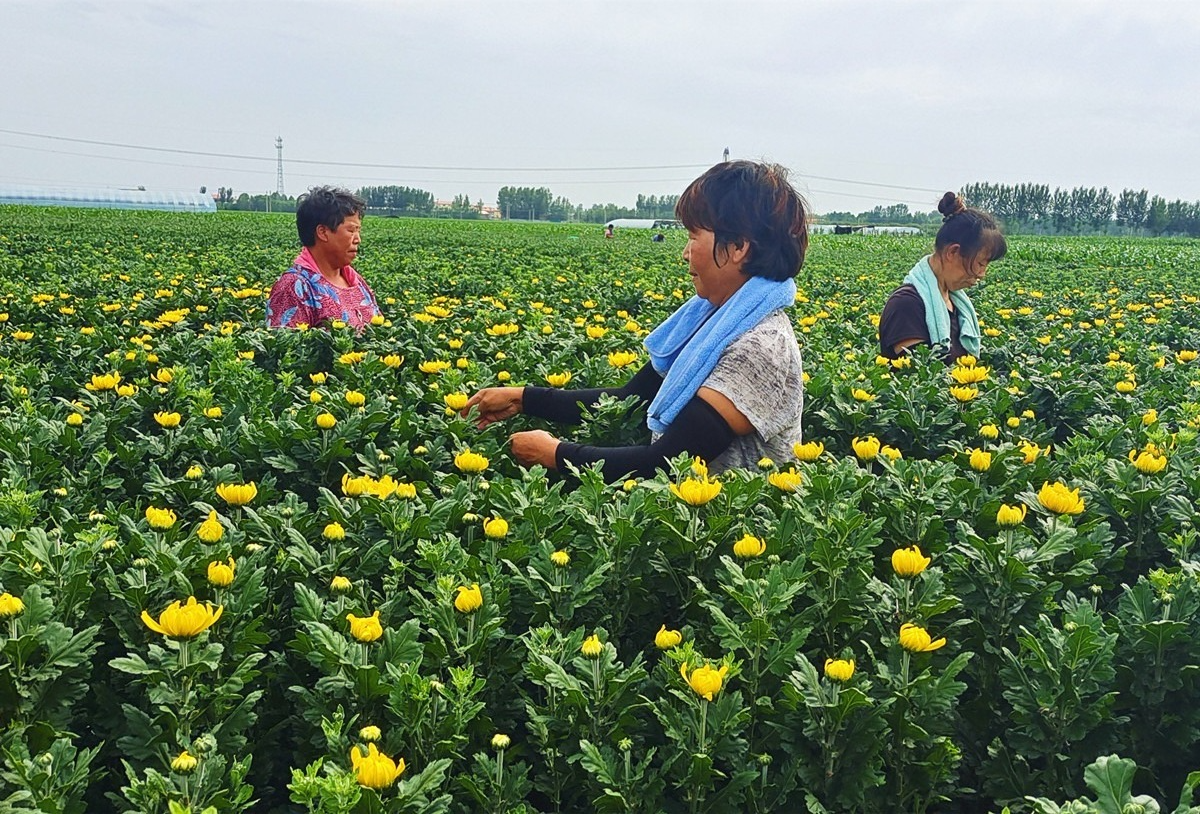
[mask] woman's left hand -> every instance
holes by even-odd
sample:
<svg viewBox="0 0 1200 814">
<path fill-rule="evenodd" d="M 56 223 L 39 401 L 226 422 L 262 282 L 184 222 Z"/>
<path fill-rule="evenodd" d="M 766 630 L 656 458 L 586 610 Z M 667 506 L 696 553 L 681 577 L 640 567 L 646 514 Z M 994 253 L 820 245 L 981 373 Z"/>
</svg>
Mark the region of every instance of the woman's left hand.
<svg viewBox="0 0 1200 814">
<path fill-rule="evenodd" d="M 560 440 L 543 430 L 534 430 L 514 433 L 510 438 L 510 444 L 514 457 L 524 466 L 540 465 L 549 470 L 556 470 L 556 453 Z"/>
</svg>

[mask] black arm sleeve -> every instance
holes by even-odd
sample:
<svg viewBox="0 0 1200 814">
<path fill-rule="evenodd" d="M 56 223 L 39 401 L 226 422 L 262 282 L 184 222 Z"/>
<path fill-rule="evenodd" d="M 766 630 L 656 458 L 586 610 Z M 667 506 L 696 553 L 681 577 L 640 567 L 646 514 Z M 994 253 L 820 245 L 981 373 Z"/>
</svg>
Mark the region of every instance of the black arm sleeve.
<svg viewBox="0 0 1200 814">
<path fill-rule="evenodd" d="M 662 378 L 648 361 L 625 385 L 617 388 L 601 388 L 570 390 L 529 386 L 524 387 L 522 412 L 528 415 L 553 421 L 557 423 L 575 425 L 582 421 L 580 404 L 594 406 L 605 393 L 621 399 L 631 396 L 637 396 L 647 402 L 652 401 L 662 385 Z"/>
<path fill-rule="evenodd" d="M 724 418 L 708 403 L 695 395 L 658 439 L 649 445 L 622 447 L 605 447 L 585 446 L 561 441 L 556 451 L 556 465 L 560 472 L 566 472 L 566 463 L 581 467 L 602 461 L 605 480 L 612 482 L 631 474 L 637 477 L 653 477 L 657 468 L 663 467 L 666 461 L 684 452 L 707 461 L 713 460 L 728 448 L 736 436 Z"/>
</svg>

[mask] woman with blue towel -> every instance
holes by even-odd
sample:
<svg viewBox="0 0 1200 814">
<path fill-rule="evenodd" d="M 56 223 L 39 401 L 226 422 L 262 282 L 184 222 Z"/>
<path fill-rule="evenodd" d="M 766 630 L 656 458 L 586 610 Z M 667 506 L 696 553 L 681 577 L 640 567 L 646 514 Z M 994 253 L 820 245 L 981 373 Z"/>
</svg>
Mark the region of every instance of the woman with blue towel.
<svg viewBox="0 0 1200 814">
<path fill-rule="evenodd" d="M 938 211 L 943 214 L 943 223 L 936 237 L 934 253 L 921 259 L 906 276 L 902 284 L 889 298 L 882 312 L 878 329 L 881 354 L 890 359 L 900 358 L 912 345 L 923 344 L 938 348 L 947 365 L 963 355 L 979 356 L 981 346 L 981 332 L 975 309 L 965 290 L 982 280 L 990 262 L 1001 259 L 1006 254 L 1006 241 L 991 215 L 966 206 L 962 198 L 948 191 L 938 204 Z"/>
<path fill-rule="evenodd" d="M 463 412 L 475 411 L 479 429 L 522 412 L 568 425 L 581 423 L 581 404 L 593 405 L 606 393 L 621 399 L 633 395 L 648 405 L 649 444 L 619 447 L 597 447 L 565 442 L 542 430 L 515 433 L 510 440 L 515 459 L 528 466 L 539 464 L 553 471 L 602 463 L 605 478 L 611 481 L 627 476 L 649 477 L 668 460 L 683 453 L 705 459 L 712 474 L 731 468 L 753 468 L 762 457 L 790 461 L 794 444 L 800 441 L 803 402 L 802 359 L 787 309 L 797 297 L 793 279 L 801 268 L 807 246 L 806 205 L 778 165 L 735 160 L 716 165 L 690 184 L 677 203 L 676 214 L 689 232 L 683 253 L 696 293 L 644 339 L 649 361 L 621 388 L 570 390 L 535 387 L 493 387 L 474 393 Z"/>
</svg>

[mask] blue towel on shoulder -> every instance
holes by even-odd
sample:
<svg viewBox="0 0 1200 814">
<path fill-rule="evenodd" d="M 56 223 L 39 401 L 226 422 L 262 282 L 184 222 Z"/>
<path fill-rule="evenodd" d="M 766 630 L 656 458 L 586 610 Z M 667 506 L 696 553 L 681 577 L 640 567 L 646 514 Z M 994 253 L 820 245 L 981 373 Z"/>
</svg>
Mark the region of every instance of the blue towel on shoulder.
<svg viewBox="0 0 1200 814">
<path fill-rule="evenodd" d="M 797 288 L 791 279 L 779 282 L 756 276 L 749 278 L 728 301 L 718 308 L 698 296 L 693 296 L 647 336 L 644 342 L 654 370 L 665 378 L 648 411 L 647 424 L 654 433 L 662 433 L 693 397 L 716 366 L 720 356 L 728 345 L 759 323 L 771 312 L 793 305 Z"/>
<path fill-rule="evenodd" d="M 923 301 L 925 309 L 925 318 L 932 345 L 950 346 L 950 315 L 942 297 L 936 276 L 929 263 L 930 257 L 926 256 L 917 263 L 904 279 L 903 283 L 913 285 Z M 970 299 L 963 290 L 950 291 L 950 297 L 959 315 L 960 341 L 967 353 L 978 356 L 981 348 L 981 335 L 977 313 Z"/>
</svg>

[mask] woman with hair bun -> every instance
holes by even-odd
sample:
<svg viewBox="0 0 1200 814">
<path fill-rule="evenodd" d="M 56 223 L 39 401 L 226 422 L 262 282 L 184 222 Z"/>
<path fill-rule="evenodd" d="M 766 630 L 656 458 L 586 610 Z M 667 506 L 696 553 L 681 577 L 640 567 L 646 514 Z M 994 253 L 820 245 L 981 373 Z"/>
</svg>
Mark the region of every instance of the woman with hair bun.
<svg viewBox="0 0 1200 814">
<path fill-rule="evenodd" d="M 935 240 L 935 250 L 917 263 L 889 298 L 882 312 L 878 329 L 881 354 L 890 359 L 900 358 L 913 345 L 924 344 L 941 349 L 944 360 L 948 365 L 961 355 L 979 355 L 981 334 L 975 309 L 965 290 L 982 280 L 990 262 L 1001 259 L 1007 252 L 1005 239 L 991 214 L 967 207 L 961 196 L 947 191 L 938 204 L 943 221 Z"/>
</svg>

